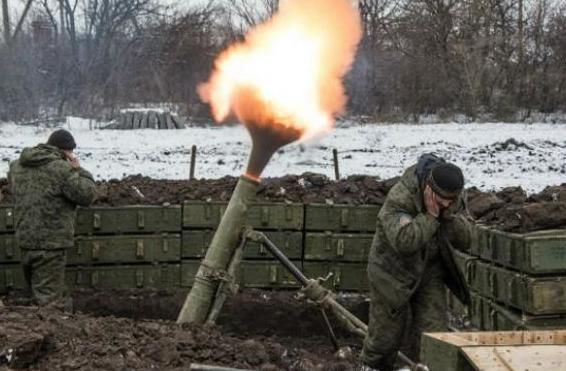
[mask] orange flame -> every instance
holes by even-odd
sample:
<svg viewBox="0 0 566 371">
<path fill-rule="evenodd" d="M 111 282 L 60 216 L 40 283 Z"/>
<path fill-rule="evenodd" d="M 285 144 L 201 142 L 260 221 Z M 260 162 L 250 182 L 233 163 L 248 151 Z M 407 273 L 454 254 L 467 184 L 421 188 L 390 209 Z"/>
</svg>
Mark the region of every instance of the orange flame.
<svg viewBox="0 0 566 371">
<path fill-rule="evenodd" d="M 307 137 L 328 131 L 332 128 L 335 115 L 343 112 L 347 100 L 341 80 L 352 64 L 356 48 L 361 36 L 361 24 L 358 12 L 349 0 L 289 0 L 282 3 L 279 11 L 272 19 L 250 31 L 243 42 L 231 46 L 216 59 L 214 71 L 208 82 L 200 85 L 198 89 L 201 99 L 211 105 L 215 120 L 221 122 L 232 112 L 245 124 L 270 125 L 292 129 Z"/>
</svg>

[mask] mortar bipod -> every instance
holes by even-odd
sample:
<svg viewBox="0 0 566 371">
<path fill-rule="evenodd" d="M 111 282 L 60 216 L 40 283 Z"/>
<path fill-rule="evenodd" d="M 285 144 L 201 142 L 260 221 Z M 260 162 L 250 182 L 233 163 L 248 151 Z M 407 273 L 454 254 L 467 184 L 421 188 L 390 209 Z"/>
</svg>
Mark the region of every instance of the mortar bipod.
<svg viewBox="0 0 566 371">
<path fill-rule="evenodd" d="M 362 321 L 336 301 L 334 293 L 322 286 L 321 282 L 325 279 L 310 279 L 305 276 L 264 233 L 245 227 L 243 234 L 242 239 L 247 241 L 247 239 L 264 244 L 269 251 L 297 280 L 302 285 L 301 292 L 309 299 L 316 303 L 321 309 L 324 320 L 329 332 L 330 337 L 334 347 L 340 350 L 337 340 L 325 310 L 330 310 L 335 316 L 348 330 L 364 339 L 368 332 L 368 326 Z M 412 371 L 428 371 L 428 367 L 419 363 L 414 362 L 402 352 L 398 352 L 397 356 L 400 361 L 408 365 Z"/>
</svg>

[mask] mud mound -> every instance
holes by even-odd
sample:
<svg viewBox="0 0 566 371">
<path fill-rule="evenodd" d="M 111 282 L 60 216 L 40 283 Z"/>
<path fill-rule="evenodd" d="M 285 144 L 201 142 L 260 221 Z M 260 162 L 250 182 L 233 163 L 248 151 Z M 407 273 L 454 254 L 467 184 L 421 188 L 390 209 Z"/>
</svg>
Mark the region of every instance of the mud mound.
<svg viewBox="0 0 566 371">
<path fill-rule="evenodd" d="M 27 367 L 31 369 L 60 370 L 91 370 L 95 369 L 112 370 L 118 369 L 139 370 L 157 369 L 162 370 L 174 370 L 187 369 L 191 363 L 200 363 L 235 367 L 258 370 L 354 370 L 357 362 L 354 358 L 340 361 L 335 358 L 327 338 L 319 336 L 320 332 L 310 332 L 310 336 L 287 338 L 276 335 L 265 336 L 240 333 L 228 334 L 221 326 L 200 326 L 187 324 L 180 326 L 171 321 L 161 320 L 136 320 L 111 316 L 100 317 L 84 314 L 67 314 L 55 309 L 38 309 L 34 307 L 6 306 L 0 308 L 0 370 L 4 364 L 14 368 Z M 276 328 L 289 327 L 300 328 L 302 322 L 288 321 L 277 323 Z M 244 296 L 243 300 L 249 307 L 256 302 L 248 302 Z M 239 312 L 227 309 L 228 316 Z M 117 301 L 123 300 L 125 296 L 118 296 Z M 107 297 L 116 293 L 106 293 Z M 257 321 L 262 315 L 256 315 Z M 245 321 L 252 320 L 244 316 Z"/>
<path fill-rule="evenodd" d="M 281 202 L 285 201 L 309 203 L 322 203 L 329 202 L 345 204 L 382 204 L 386 194 L 393 185 L 397 182 L 398 178 L 382 181 L 370 176 L 351 176 L 341 181 L 332 181 L 323 175 L 310 173 L 306 173 L 299 176 L 293 175 L 277 178 L 267 178 L 263 179 L 257 198 L 262 201 L 268 201 Z M 137 204 L 148 205 L 160 205 L 165 203 L 178 204 L 186 200 L 201 200 L 228 201 L 237 182 L 238 178 L 234 177 L 225 177 L 218 179 L 184 180 L 179 181 L 154 179 L 139 175 L 127 177 L 121 180 L 113 180 L 97 182 L 97 191 L 98 195 L 95 206 L 116 206 Z M 0 188 L 4 197 L 1 202 L 5 204 L 12 203 L 13 199 L 7 185 L 6 179 L 0 179 Z"/>
<path fill-rule="evenodd" d="M 566 184 L 558 186 L 549 186 L 541 192 L 528 197 L 525 191 L 520 187 L 509 187 L 496 192 L 483 192 L 474 187 L 468 189 L 468 209 L 473 218 L 481 222 L 507 231 L 524 232 L 553 228 L 566 228 L 563 216 L 559 214 L 564 207 L 561 203 L 566 203 Z M 321 203 L 382 205 L 388 192 L 399 178 L 380 180 L 375 177 L 362 175 L 349 177 L 338 181 L 333 181 L 321 174 L 305 173 L 301 175 L 292 175 L 276 178 L 267 178 L 263 180 L 257 195 L 257 201 L 280 202 Z M 97 182 L 97 197 L 94 206 L 149 205 L 180 204 L 185 200 L 216 201 L 228 201 L 239 178 L 233 177 L 225 177 L 218 179 L 182 180 L 160 180 L 137 175 L 118 180 Z M 0 180 L 1 204 L 9 204 L 14 202 L 5 178 Z M 520 143 L 507 142 L 501 147 L 508 148 L 521 145 Z"/>
</svg>

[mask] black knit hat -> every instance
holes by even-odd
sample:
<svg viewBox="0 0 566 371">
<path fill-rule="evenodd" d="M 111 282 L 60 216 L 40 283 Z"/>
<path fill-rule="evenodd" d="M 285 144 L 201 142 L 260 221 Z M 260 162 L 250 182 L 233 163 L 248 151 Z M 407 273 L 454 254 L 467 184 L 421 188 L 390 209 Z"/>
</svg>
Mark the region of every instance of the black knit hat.
<svg viewBox="0 0 566 371">
<path fill-rule="evenodd" d="M 64 129 L 60 129 L 55 131 L 50 135 L 48 139 L 47 144 L 51 145 L 63 150 L 72 150 L 76 148 L 76 144 L 74 139 L 71 133 Z"/>
<path fill-rule="evenodd" d="M 449 199 L 454 199 L 458 197 L 464 186 L 464 178 L 461 169 L 456 165 L 449 163 L 440 163 L 435 166 L 431 170 L 428 182 L 435 193 L 444 198 Z"/>
</svg>

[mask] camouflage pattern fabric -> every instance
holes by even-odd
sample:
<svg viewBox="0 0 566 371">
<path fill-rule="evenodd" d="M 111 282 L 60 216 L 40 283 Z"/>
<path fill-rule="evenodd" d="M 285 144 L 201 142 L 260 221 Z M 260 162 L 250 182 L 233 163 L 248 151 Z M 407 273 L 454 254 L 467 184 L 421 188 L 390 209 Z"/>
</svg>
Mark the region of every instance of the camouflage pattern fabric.
<svg viewBox="0 0 566 371">
<path fill-rule="evenodd" d="M 75 169 L 65 160 L 63 152 L 57 148 L 49 145 L 41 144 L 36 147 L 23 149 L 19 159 L 11 163 L 8 177 L 15 199 L 14 215 L 15 219 L 15 235 L 18 245 L 23 249 L 58 249 L 73 246 L 74 240 L 74 224 L 77 205 L 86 206 L 90 205 L 94 199 L 95 193 L 95 184 L 91 174 L 82 168 Z"/>
<path fill-rule="evenodd" d="M 456 248 L 468 251 L 472 232 L 470 223 L 463 214 L 463 201 L 459 200 L 438 219 L 426 213 L 422 196 L 421 183 L 416 175 L 418 166 L 408 168 L 401 179 L 390 191 L 378 215 L 376 229 L 368 260 L 368 277 L 370 284 L 370 317 L 369 334 L 364 343 L 362 359 L 370 367 L 387 369 L 392 366 L 392 359 L 400 348 L 404 333 L 418 333 L 417 342 L 422 331 L 440 330 L 445 327 L 445 284 L 450 283 L 449 287 L 457 296 L 465 301 L 469 293 L 462 277 L 454 277 L 458 272 L 450 259 L 445 259 L 447 249 Z M 414 357 L 419 353 L 417 349 L 412 352 Z M 413 323 L 407 323 L 410 317 Z"/>
<path fill-rule="evenodd" d="M 19 159 L 10 164 L 8 177 L 15 199 L 14 211 L 15 221 L 15 239 L 23 254 L 23 267 L 26 280 L 37 303 L 43 305 L 60 299 L 64 291 L 64 277 L 66 258 L 65 249 L 74 246 L 74 227 L 77 205 L 86 206 L 91 204 L 95 196 L 95 184 L 91 174 L 82 168 L 74 169 L 65 158 L 64 153 L 56 147 L 44 144 L 24 149 Z"/>
<path fill-rule="evenodd" d="M 66 261 L 66 251 L 62 249 L 51 250 L 22 250 L 22 265 L 27 286 L 31 291 L 32 296 L 37 304 L 42 306 L 60 301 L 63 297 L 65 292 L 65 286 L 64 277 Z"/>
</svg>

